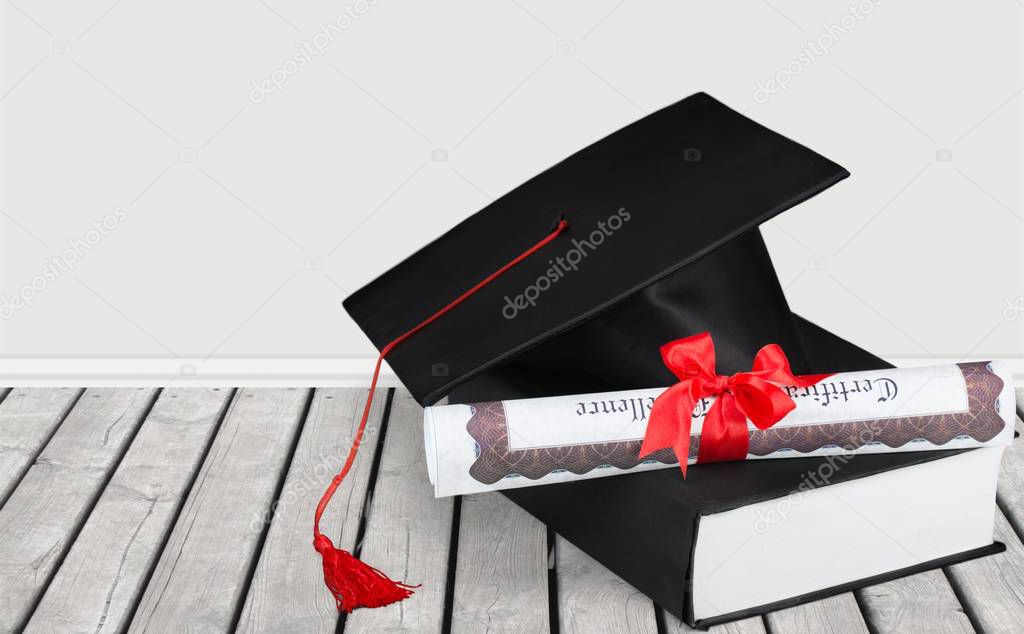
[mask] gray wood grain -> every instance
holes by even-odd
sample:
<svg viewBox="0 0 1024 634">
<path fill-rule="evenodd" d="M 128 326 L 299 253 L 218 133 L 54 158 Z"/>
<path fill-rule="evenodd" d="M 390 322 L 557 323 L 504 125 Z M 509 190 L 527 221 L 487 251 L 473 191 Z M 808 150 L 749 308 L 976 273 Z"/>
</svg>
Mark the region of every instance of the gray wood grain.
<svg viewBox="0 0 1024 634">
<path fill-rule="evenodd" d="M 568 541 L 556 536 L 555 551 L 559 628 L 560 633 L 587 634 L 598 631 L 656 634 L 657 628 L 655 608 L 651 600 Z"/>
<path fill-rule="evenodd" d="M 947 569 L 950 576 L 969 612 L 984 632 L 1024 632 L 1024 550 L 1018 537 L 1001 512 L 996 513 L 995 538 L 1007 545 L 1007 551 L 1001 554 L 980 558 L 952 566 Z"/>
<path fill-rule="evenodd" d="M 30 616 L 32 609 L 91 509 L 107 478 L 128 445 L 155 395 L 155 389 L 90 389 L 85 392 L 23 478 L 0 513 L 0 571 L 4 580 L 0 601 L 0 632 L 20 629 Z"/>
<path fill-rule="evenodd" d="M 237 607 L 243 601 L 266 521 L 270 516 L 276 490 L 285 470 L 307 401 L 308 389 L 246 389 L 237 393 L 203 464 L 140 602 L 129 631 L 165 631 L 170 623 L 175 629 L 196 632 L 222 632 L 232 627 Z"/>
<path fill-rule="evenodd" d="M 565 539 L 556 536 L 556 564 L 560 631 L 584 634 L 597 631 L 649 633 L 657 632 L 656 611 L 660 611 L 666 632 L 680 634 L 701 631 L 691 628 L 671 614 L 654 606 L 651 600 Z M 711 627 L 709 631 L 715 634 L 765 634 L 765 629 L 761 617 L 753 617 Z"/>
<path fill-rule="evenodd" d="M 440 632 L 443 619 L 454 498 L 435 499 L 427 474 L 423 446 L 422 409 L 404 389 L 396 394 L 387 426 L 386 437 L 361 555 L 362 559 L 398 580 L 422 584 L 411 598 L 381 609 L 354 611 L 346 620 L 345 633 L 378 632 Z"/>
<path fill-rule="evenodd" d="M 857 591 L 867 620 L 876 632 L 899 632 L 915 631 L 958 633 L 975 631 L 942 570 L 932 570 L 869 587 Z"/>
<path fill-rule="evenodd" d="M 805 632 L 845 634 L 856 632 L 868 633 L 868 629 L 852 593 L 845 593 L 821 600 L 766 614 L 767 622 L 773 632 L 784 634 L 791 632 Z"/>
<path fill-rule="evenodd" d="M 312 546 L 312 528 L 315 509 L 324 489 L 342 465 L 359 422 L 365 403 L 366 391 L 351 389 L 321 389 L 316 392 L 273 517 L 257 569 L 249 589 L 238 629 L 244 632 L 279 631 L 334 632 L 338 621 L 338 612 L 333 598 L 324 585 L 321 559 Z M 376 396 L 357 460 L 342 486 L 336 493 L 324 516 L 321 528 L 339 547 L 351 551 L 355 542 L 377 442 L 387 391 L 380 391 Z"/>
<path fill-rule="evenodd" d="M 94 633 L 123 631 L 164 540 L 231 396 L 231 390 L 167 389 L 161 393 L 59 569 L 28 625 L 27 632 L 79 632 Z"/>
<path fill-rule="evenodd" d="M 9 496 L 14 487 L 24 474 L 50 437 L 69 411 L 82 390 L 75 388 L 19 388 L 9 391 L 5 388 L 6 397 L 0 403 L 0 508 Z"/>
<path fill-rule="evenodd" d="M 541 523 L 497 492 L 462 497 L 451 631 L 475 634 L 482 631 L 539 634 L 550 631 L 547 584 L 546 528 Z"/>
<path fill-rule="evenodd" d="M 1004 509 L 1008 512 L 1008 518 L 1017 528 L 1019 533 L 1024 534 L 1024 425 L 1018 419 L 1016 429 L 1023 436 L 1015 439 L 1009 447 L 1005 450 L 1001 466 L 997 496 Z M 1024 405 L 1024 390 L 1017 390 L 1018 407 Z"/>
<path fill-rule="evenodd" d="M 322 441 L 344 452 L 365 391 L 320 389 L 316 394 L 294 458 L 287 462 L 306 399 L 302 390 L 248 390 L 233 403 L 203 465 L 195 470 L 228 393 L 169 389 L 161 395 L 144 423 L 141 419 L 156 393 L 151 390 L 91 390 L 71 409 L 81 389 L 0 390 L 0 501 L 11 495 L 0 516 L 0 632 L 16 629 L 30 614 L 29 631 L 115 631 L 122 628 L 140 591 L 144 591 L 132 629 L 215 631 L 229 629 L 244 599 L 239 629 L 249 631 L 333 631 L 337 618 L 331 597 L 322 589 L 319 562 L 309 543 L 312 509 L 337 462 L 313 449 Z M 426 584 L 410 599 L 385 609 L 356 611 L 346 622 L 346 631 L 440 631 L 453 500 L 433 500 L 422 461 L 421 410 L 404 391 L 396 394 L 362 549 L 363 559 L 396 577 Z M 986 632 L 1024 631 L 1024 549 L 1018 536 L 1024 526 L 1024 440 L 1019 439 L 1006 452 L 1001 470 L 996 535 L 1009 552 L 863 589 L 857 596 L 874 631 L 972 631 L 970 618 Z M 546 531 L 541 524 L 497 493 L 463 498 L 452 619 L 452 631 L 548 631 Z M 642 595 L 564 540 L 555 539 L 560 630 L 655 632 L 655 607 Z M 774 632 L 867 631 L 852 593 L 766 615 Z M 367 444 L 354 472 L 325 518 L 344 547 L 352 548 L 372 459 Z M 275 489 L 287 466 L 288 476 L 257 564 L 254 560 Z M 752 618 L 711 628 L 715 633 L 764 634 L 763 620 Z M 141 588 L 178 508 L 182 510 L 147 588 Z M 659 615 L 668 633 L 692 631 L 670 614 Z M 194 488 L 182 504 L 190 473 L 197 475 Z"/>
<path fill-rule="evenodd" d="M 708 631 L 714 634 L 765 634 L 766 631 L 762 617 L 750 617 L 750 618 L 734 621 L 711 627 Z M 671 634 L 693 633 L 702 631 L 691 628 L 669 613 L 663 611 L 663 617 L 667 632 Z"/>
</svg>

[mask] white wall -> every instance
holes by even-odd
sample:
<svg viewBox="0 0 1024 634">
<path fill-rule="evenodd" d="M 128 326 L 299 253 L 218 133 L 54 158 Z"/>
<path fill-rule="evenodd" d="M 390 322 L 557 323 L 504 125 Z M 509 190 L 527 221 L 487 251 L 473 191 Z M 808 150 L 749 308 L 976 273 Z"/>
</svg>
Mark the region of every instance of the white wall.
<svg viewBox="0 0 1024 634">
<path fill-rule="evenodd" d="M 31 307 L 6 310 L 0 323 L 0 355 L 9 361 L 36 358 L 39 372 L 70 359 L 134 358 L 367 357 L 374 351 L 340 308 L 342 298 L 489 201 L 578 148 L 660 107 L 701 89 L 844 165 L 854 177 L 765 226 L 763 231 L 796 311 L 889 358 L 1024 357 L 1024 211 L 1021 204 L 1022 93 L 1021 8 L 1017 3 L 864 2 L 852 22 L 849 1 L 712 3 L 614 1 L 546 3 L 535 0 L 431 3 L 393 0 L 348 4 L 355 19 L 278 90 L 254 104 L 251 81 L 268 77 L 324 24 L 344 15 L 344 2 L 285 3 L 280 0 L 155 3 L 101 0 L 64 4 L 22 1 L 3 4 L 1 293 L 9 299 L 37 280 Z M 70 268 L 40 282 L 47 260 L 69 249 L 68 239 L 96 239 Z M 797 71 L 778 95 L 756 94 L 756 86 L 792 66 Z M 827 56 L 807 49 L 806 42 L 834 38 Z M 106 217 L 106 236 L 86 233 Z"/>
</svg>

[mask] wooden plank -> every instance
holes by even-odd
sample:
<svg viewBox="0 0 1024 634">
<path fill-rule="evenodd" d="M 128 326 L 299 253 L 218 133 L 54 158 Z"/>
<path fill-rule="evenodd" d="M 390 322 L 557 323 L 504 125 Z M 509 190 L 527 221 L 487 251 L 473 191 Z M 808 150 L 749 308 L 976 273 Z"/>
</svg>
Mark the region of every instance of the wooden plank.
<svg viewBox="0 0 1024 634">
<path fill-rule="evenodd" d="M 324 586 L 321 559 L 312 546 L 311 530 L 315 509 L 324 488 L 343 463 L 365 405 L 366 391 L 353 389 L 321 389 L 316 392 L 273 517 L 259 563 L 248 593 L 238 629 L 244 632 L 275 631 L 334 632 L 338 621 L 338 612 L 333 598 Z M 341 548 L 351 551 L 355 544 L 381 423 L 387 392 L 382 390 L 376 397 L 358 459 L 324 515 L 322 529 Z"/>
<path fill-rule="evenodd" d="M 82 390 L 75 388 L 19 388 L 8 391 L 0 404 L 0 508 L 33 462 L 80 395 Z"/>
<path fill-rule="evenodd" d="M 995 538 L 1007 545 L 1007 552 L 977 559 L 952 566 L 947 569 L 951 579 L 958 591 L 965 608 L 984 632 L 1024 632 L 1024 550 L 1018 537 L 1001 512 L 996 513 Z"/>
<path fill-rule="evenodd" d="M 845 593 L 821 600 L 770 613 L 765 616 L 771 631 L 783 634 L 790 632 L 806 632 L 847 634 L 854 632 L 861 632 L 865 634 L 869 631 L 862 616 L 853 593 Z"/>
<path fill-rule="evenodd" d="M 857 590 L 867 621 L 871 624 L 873 631 L 897 633 L 911 631 L 938 632 L 973 632 L 974 629 L 942 570 L 932 570 L 926 572 Z"/>
<path fill-rule="evenodd" d="M 29 622 L 27 632 L 119 632 L 124 630 L 166 536 L 230 400 L 231 390 L 188 388 L 163 390 L 92 512 Z"/>
<path fill-rule="evenodd" d="M 137 609 L 129 631 L 164 631 L 170 623 L 178 630 L 222 632 L 231 628 L 247 588 L 264 530 L 264 523 L 285 470 L 309 395 L 309 390 L 289 389 L 246 389 L 237 393 L 203 464 Z"/>
<path fill-rule="evenodd" d="M 0 576 L 5 580 L 0 602 L 0 631 L 18 630 L 22 627 L 88 514 L 108 477 L 129 444 L 156 394 L 154 389 L 90 389 L 85 392 L 23 478 L 0 513 Z"/>
<path fill-rule="evenodd" d="M 547 555 L 545 526 L 499 493 L 493 492 L 462 497 L 452 617 L 452 632 L 526 632 L 530 634 L 542 634 L 550 631 L 547 584 Z"/>
<path fill-rule="evenodd" d="M 1024 437 L 1015 439 L 1009 447 L 1005 450 L 1001 466 L 997 497 L 1003 508 L 1007 510 L 1009 521 L 1017 527 L 1019 533 L 1024 534 Z M 1018 390 L 1018 405 L 1024 404 L 1024 390 Z M 1024 425 L 1018 420 L 1016 428 L 1024 436 Z"/>
<path fill-rule="evenodd" d="M 568 541 L 556 536 L 555 549 L 559 632 L 587 634 L 598 631 L 656 634 L 657 628 L 655 608 L 651 600 Z"/>
<path fill-rule="evenodd" d="M 396 393 L 388 421 L 384 447 L 360 558 L 399 580 L 423 584 L 411 598 L 382 609 L 356 611 L 346 618 L 345 632 L 441 632 L 443 617 L 454 503 L 452 498 L 434 499 L 426 469 L 422 430 L 422 409 L 405 390 Z"/>
<path fill-rule="evenodd" d="M 563 538 L 556 537 L 556 564 L 560 631 L 586 633 L 597 631 L 652 633 L 657 632 L 656 610 L 659 611 L 667 632 L 677 634 L 697 632 L 668 612 L 655 607 L 647 597 Z M 709 631 L 715 634 L 766 634 L 761 617 L 752 617 L 711 627 Z"/>
<path fill-rule="evenodd" d="M 711 627 L 708 631 L 714 634 L 765 634 L 766 631 L 762 617 L 752 617 Z M 702 632 L 688 626 L 669 613 L 662 611 L 667 633 L 676 634 Z"/>
</svg>

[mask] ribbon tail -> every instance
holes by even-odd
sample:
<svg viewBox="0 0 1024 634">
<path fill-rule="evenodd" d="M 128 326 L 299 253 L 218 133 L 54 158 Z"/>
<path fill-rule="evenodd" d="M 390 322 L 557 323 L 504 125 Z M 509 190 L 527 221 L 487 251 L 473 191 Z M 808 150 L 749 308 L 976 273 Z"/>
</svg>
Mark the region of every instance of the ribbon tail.
<svg viewBox="0 0 1024 634">
<path fill-rule="evenodd" d="M 652 407 L 644 439 L 639 452 L 639 458 L 643 458 L 659 450 L 672 447 L 685 478 L 689 454 L 690 436 L 692 421 L 692 414 L 695 403 L 692 393 L 691 384 L 687 381 L 672 386 L 659 396 Z"/>
<path fill-rule="evenodd" d="M 738 406 L 735 398 L 730 392 L 725 392 L 712 404 L 705 417 L 702 428 L 697 463 L 745 460 L 749 445 L 749 435 L 745 416 Z"/>
</svg>

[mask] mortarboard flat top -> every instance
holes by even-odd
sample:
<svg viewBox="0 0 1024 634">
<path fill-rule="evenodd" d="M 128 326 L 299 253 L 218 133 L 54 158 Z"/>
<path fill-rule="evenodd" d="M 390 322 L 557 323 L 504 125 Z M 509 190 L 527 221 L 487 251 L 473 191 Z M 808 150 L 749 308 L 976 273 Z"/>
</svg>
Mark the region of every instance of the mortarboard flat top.
<svg viewBox="0 0 1024 634">
<path fill-rule="evenodd" d="M 488 205 L 348 298 L 343 305 L 379 349 L 551 231 L 562 216 L 570 223 L 567 233 L 470 298 L 467 302 L 394 350 L 387 360 L 418 402 L 429 405 L 480 372 L 586 320 L 757 227 L 761 223 L 850 175 L 841 166 L 737 113 L 705 93 L 698 93 L 648 116 L 579 151 Z M 758 236 L 743 247 L 748 254 L 713 267 L 749 280 L 762 279 L 774 289 L 778 284 Z M 713 331 L 717 343 L 729 347 L 725 337 Z M 779 333 L 780 344 L 787 344 L 786 333 Z M 676 331 L 669 339 L 692 333 Z M 508 308 L 510 300 L 521 309 Z"/>
</svg>

